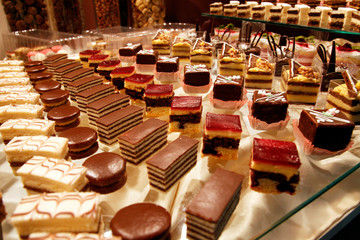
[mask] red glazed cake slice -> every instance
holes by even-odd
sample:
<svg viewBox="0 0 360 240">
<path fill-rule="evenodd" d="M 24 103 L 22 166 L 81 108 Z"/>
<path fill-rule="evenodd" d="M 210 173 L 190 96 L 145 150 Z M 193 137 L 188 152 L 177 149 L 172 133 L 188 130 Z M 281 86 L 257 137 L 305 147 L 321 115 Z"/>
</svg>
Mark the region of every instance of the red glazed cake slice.
<svg viewBox="0 0 360 240">
<path fill-rule="evenodd" d="M 169 130 L 175 132 L 177 131 L 185 133 L 199 133 L 201 130 L 201 124 L 202 102 L 202 98 L 199 96 L 175 96 L 172 102 L 170 112 L 170 126 Z"/>
<path fill-rule="evenodd" d="M 105 54 L 98 54 L 91 56 L 88 60 L 89 66 L 90 68 L 94 68 L 94 70 L 97 74 L 98 70 L 97 68 L 98 66 L 98 65 L 104 61 L 110 60 L 110 56 Z"/>
<path fill-rule="evenodd" d="M 100 52 L 100 50 L 86 50 L 79 53 L 80 60 L 84 62 L 88 62 L 88 59 L 92 56 L 96 54 L 99 54 Z"/>
<path fill-rule="evenodd" d="M 206 115 L 206 120 L 204 132 L 203 137 L 203 147 L 202 152 L 205 156 L 209 156 L 219 158 L 217 159 L 236 160 L 238 157 L 238 149 L 241 137 L 242 129 L 239 115 L 216 114 L 208 112 Z"/>
<path fill-rule="evenodd" d="M 110 81 L 111 80 L 110 75 L 111 71 L 118 67 L 121 67 L 121 63 L 120 60 L 108 60 L 100 63 L 97 68 L 97 72 L 100 73 L 98 74 L 105 77 L 105 79 Z"/>
<path fill-rule="evenodd" d="M 135 74 L 131 76 L 126 78 L 125 79 L 124 85 L 125 89 L 125 93 L 134 99 L 143 99 L 143 95 L 145 91 L 147 85 L 152 84 L 153 84 L 154 77 L 153 75 Z"/>
<path fill-rule="evenodd" d="M 133 66 L 129 66 L 127 67 L 121 67 L 117 68 L 112 71 L 111 71 L 110 75 L 112 83 L 116 88 L 118 90 L 120 90 L 124 88 L 124 84 L 125 78 L 132 76 L 135 72 L 135 67 Z"/>
<path fill-rule="evenodd" d="M 144 93 L 144 99 L 146 106 L 146 116 L 149 117 L 154 117 L 158 116 L 169 115 L 170 108 L 174 95 L 173 89 L 173 85 L 169 84 L 158 84 L 160 85 L 153 84 L 149 84 L 146 88 L 145 92 Z"/>
<path fill-rule="evenodd" d="M 299 170 L 301 163 L 296 146 L 293 142 L 289 142 L 276 140 L 254 138 L 253 144 L 252 157 L 250 164 L 250 185 L 253 190 L 264 193 L 284 193 L 295 194 L 296 188 L 299 182 Z"/>
</svg>

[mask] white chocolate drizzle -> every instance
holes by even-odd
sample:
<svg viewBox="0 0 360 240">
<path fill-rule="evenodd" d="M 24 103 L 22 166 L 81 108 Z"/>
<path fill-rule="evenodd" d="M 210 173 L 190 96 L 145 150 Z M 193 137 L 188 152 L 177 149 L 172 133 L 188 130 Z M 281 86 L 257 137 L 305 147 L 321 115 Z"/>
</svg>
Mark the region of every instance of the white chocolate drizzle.
<svg viewBox="0 0 360 240">
<path fill-rule="evenodd" d="M 350 121 L 348 120 L 336 117 L 334 116 L 341 111 L 335 108 L 331 108 L 325 112 L 321 112 L 310 109 L 308 109 L 309 113 L 315 117 L 318 123 L 323 122 L 328 122 L 333 123 L 331 122 L 337 121 L 341 122 L 350 123 Z"/>
</svg>

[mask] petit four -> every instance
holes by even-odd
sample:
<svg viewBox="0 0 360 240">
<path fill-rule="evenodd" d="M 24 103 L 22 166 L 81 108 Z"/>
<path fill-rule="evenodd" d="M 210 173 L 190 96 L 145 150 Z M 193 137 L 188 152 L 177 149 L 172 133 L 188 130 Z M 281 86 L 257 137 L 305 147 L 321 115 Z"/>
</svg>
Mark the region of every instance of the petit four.
<svg viewBox="0 0 360 240">
<path fill-rule="evenodd" d="M 24 70 L 29 74 L 33 74 L 45 72 L 48 68 L 44 65 L 37 65 L 39 66 L 35 66 L 27 68 Z"/>
<path fill-rule="evenodd" d="M 44 109 L 46 112 L 55 107 L 57 107 L 63 105 L 69 105 L 69 91 L 60 89 L 55 89 L 57 90 L 53 90 L 43 93 L 40 97 L 42 102 L 45 108 Z"/>
<path fill-rule="evenodd" d="M 27 93 L 34 92 L 34 89 L 32 85 L 9 85 L 7 86 L 0 86 L 0 94 L 21 93 Z"/>
<path fill-rule="evenodd" d="M 77 62 L 75 62 L 65 66 L 58 69 L 56 69 L 52 72 L 53 74 L 53 79 L 57 81 L 61 82 L 63 81 L 62 79 L 64 75 L 74 71 L 82 68 L 82 67 L 81 63 Z M 90 69 L 85 69 L 88 70 L 92 70 Z"/>
<path fill-rule="evenodd" d="M 42 73 L 30 74 L 29 77 L 30 80 L 33 85 L 34 85 L 40 82 L 45 81 L 52 80 L 53 78 L 53 74 L 49 72 L 44 72 Z"/>
<path fill-rule="evenodd" d="M 67 59 L 68 57 L 68 55 L 66 54 L 55 54 L 50 56 L 48 56 L 45 60 L 44 58 L 43 64 L 47 66 L 56 62 Z"/>
<path fill-rule="evenodd" d="M 149 84 L 146 88 L 144 94 L 144 99 L 146 106 L 146 116 L 149 117 L 156 117 L 165 115 L 169 115 L 171 104 L 172 101 L 174 96 L 173 85 L 169 84 Z"/>
<path fill-rule="evenodd" d="M 61 83 L 58 82 L 53 80 L 48 80 L 50 81 L 44 81 L 37 83 L 34 87 L 36 91 L 40 94 L 42 94 L 48 91 L 59 89 L 61 88 Z"/>
<path fill-rule="evenodd" d="M 76 127 L 80 122 L 79 118 L 80 116 L 80 109 L 74 106 L 60 106 L 58 107 L 52 108 L 47 114 L 47 118 L 50 120 L 55 121 L 55 128 L 56 132 L 65 130 L 69 128 Z"/>
<path fill-rule="evenodd" d="M 109 84 L 99 84 L 101 85 L 94 86 L 78 93 L 76 94 L 76 98 L 78 105 L 79 109 L 83 112 L 86 112 L 86 106 L 91 103 L 102 98 L 110 95 L 114 93 L 114 86 L 113 86 Z"/>
<path fill-rule="evenodd" d="M 161 82 L 176 82 L 178 81 L 180 76 L 179 69 L 179 58 L 177 57 L 170 57 L 172 58 L 166 57 L 160 57 L 156 63 L 155 79 Z"/>
<path fill-rule="evenodd" d="M 27 77 L 20 77 L 18 78 L 0 78 L 0 86 L 19 85 L 29 85 L 30 83 L 30 79 Z"/>
<path fill-rule="evenodd" d="M 210 14 L 215 15 L 222 15 L 223 13 L 223 3 L 221 2 L 214 2 L 209 5 L 210 13 Z"/>
<path fill-rule="evenodd" d="M 88 59 L 92 56 L 98 54 L 100 54 L 100 50 L 83 50 L 85 51 L 81 51 L 79 54 L 80 60 L 83 62 L 88 62 Z"/>
<path fill-rule="evenodd" d="M 0 106 L 2 106 L 12 104 L 39 104 L 40 102 L 40 94 L 36 93 L 10 93 L 8 94 L 0 94 Z"/>
<path fill-rule="evenodd" d="M 155 69 L 156 63 L 158 59 L 158 51 L 156 51 L 152 49 L 148 50 L 140 50 L 136 55 L 136 73 L 143 74 L 153 74 Z"/>
<path fill-rule="evenodd" d="M 133 99 L 143 99 L 143 96 L 146 88 L 148 84 L 153 84 L 154 80 L 154 75 L 135 74 L 131 76 L 126 78 L 125 79 L 124 85 L 125 91 L 125 93 L 131 97 Z"/>
<path fill-rule="evenodd" d="M 329 23 L 329 27 L 332 29 L 341 30 L 343 29 L 344 23 L 345 14 L 343 12 L 337 11 L 331 11 L 329 14 L 330 19 Z"/>
<path fill-rule="evenodd" d="M 257 6 L 253 6 L 251 10 L 251 18 L 255 20 L 264 20 L 265 16 L 265 6 L 263 5 L 255 5 Z"/>
<path fill-rule="evenodd" d="M 67 88 L 67 84 L 68 84 L 77 80 L 88 76 L 93 75 L 94 72 L 93 69 L 89 68 L 78 68 L 80 69 L 73 70 L 61 76 L 61 80 L 66 90 Z"/>
<path fill-rule="evenodd" d="M 116 87 L 117 90 L 120 90 L 124 88 L 124 84 L 125 78 L 132 76 L 135 72 L 135 67 L 133 66 L 129 66 L 127 67 L 122 67 L 114 69 L 110 74 L 112 84 Z"/>
<path fill-rule="evenodd" d="M 89 76 L 84 77 L 71 82 L 67 85 L 67 89 L 70 93 L 70 99 L 74 101 L 76 101 L 76 94 L 83 91 L 95 86 L 101 85 L 103 82 L 102 78 L 98 76 L 93 75 L 89 75 Z"/>
<path fill-rule="evenodd" d="M 335 10 L 336 10 L 340 7 L 346 7 L 347 1 L 341 0 L 324 0 L 324 1 L 323 5 L 329 7 L 330 7 Z"/>
<path fill-rule="evenodd" d="M 240 76 L 226 76 L 218 75 L 214 83 L 213 92 L 211 101 L 212 101 L 214 107 L 219 108 L 236 108 L 240 107 L 240 101 L 242 101 L 244 97 L 243 95 L 244 87 L 244 78 Z"/>
<path fill-rule="evenodd" d="M 178 57 L 180 62 L 190 62 L 190 61 L 191 41 L 187 39 L 176 36 L 172 44 L 172 57 Z"/>
<path fill-rule="evenodd" d="M 92 56 L 88 58 L 89 67 L 94 69 L 94 72 L 98 73 L 98 68 L 99 64 L 103 62 L 104 61 L 108 61 L 110 60 L 110 56 L 105 54 L 95 54 L 97 55 L 92 55 Z"/>
<path fill-rule="evenodd" d="M 4 73 L 0 73 L 0 79 L 5 78 L 21 78 L 28 77 L 28 74 L 25 72 L 6 72 Z"/>
<path fill-rule="evenodd" d="M 110 73 L 115 69 L 122 66 L 120 60 L 108 60 L 100 62 L 97 68 L 97 71 L 101 77 L 102 75 L 106 80 L 110 81 L 111 80 Z"/>
<path fill-rule="evenodd" d="M 250 18 L 251 16 L 251 12 L 250 5 L 248 4 L 239 4 L 237 7 L 237 17 L 242 18 Z"/>
<path fill-rule="evenodd" d="M 209 69 L 204 65 L 190 65 L 188 64 L 184 66 L 183 88 L 185 92 L 191 92 L 204 93 L 208 91 L 210 89 L 211 85 L 211 78 Z"/>
<path fill-rule="evenodd" d="M 273 22 L 281 22 L 282 14 L 282 7 L 278 6 L 272 6 L 272 8 L 270 10 L 268 21 Z"/>
<path fill-rule="evenodd" d="M 159 30 L 155 35 L 152 40 L 152 44 L 153 50 L 157 51 L 159 55 L 170 55 L 170 39 L 168 35 L 163 31 Z"/>
<path fill-rule="evenodd" d="M 119 57 L 124 66 L 129 66 L 133 65 L 136 61 L 136 55 L 139 51 L 143 49 L 142 44 L 138 43 L 137 44 L 129 43 L 125 46 L 120 48 L 119 51 Z"/>
<path fill-rule="evenodd" d="M 299 16 L 299 9 L 292 7 L 287 10 L 287 19 L 286 23 L 291 24 L 296 24 L 294 25 L 298 24 Z"/>
<path fill-rule="evenodd" d="M 181 136 L 170 143 L 164 148 L 159 151 L 149 159 L 146 162 L 150 184 L 155 187 L 165 191 L 167 190 L 180 178 L 196 164 L 197 160 L 197 155 L 198 141 L 194 139 L 190 138 L 186 136 Z"/>
<path fill-rule="evenodd" d="M 224 4 L 223 7 L 223 15 L 225 16 L 229 16 L 236 17 L 237 15 L 237 6 L 232 4 Z"/>
<path fill-rule="evenodd" d="M 222 48 L 222 50 L 221 54 L 219 58 L 219 74 L 227 76 L 238 75 L 244 76 L 245 74 L 245 68 L 246 56 L 243 51 L 236 49 L 230 45 L 228 44 L 224 44 Z"/>
<path fill-rule="evenodd" d="M 190 59 L 191 65 L 195 65 L 202 64 L 206 66 L 206 67 L 210 69 L 212 68 L 213 50 L 213 45 L 200 39 L 197 39 L 195 42 L 193 47 L 191 51 L 191 55 Z"/>
<path fill-rule="evenodd" d="M 272 88 L 273 77 L 274 77 L 275 64 L 270 63 L 269 61 L 253 54 L 250 54 L 248 67 L 246 72 L 245 79 L 245 87 L 248 88 L 270 89 Z"/>
<path fill-rule="evenodd" d="M 320 26 L 321 16 L 321 11 L 316 9 L 311 9 L 309 13 L 308 27 L 309 26 L 314 27 L 318 27 Z"/>
<path fill-rule="evenodd" d="M 24 118 L 26 119 L 43 118 L 43 112 L 44 106 L 40 105 L 26 104 L 17 104 L 15 105 L 12 104 L 8 105 L 0 106 L 0 123 L 2 123 L 9 119 Z"/>
</svg>

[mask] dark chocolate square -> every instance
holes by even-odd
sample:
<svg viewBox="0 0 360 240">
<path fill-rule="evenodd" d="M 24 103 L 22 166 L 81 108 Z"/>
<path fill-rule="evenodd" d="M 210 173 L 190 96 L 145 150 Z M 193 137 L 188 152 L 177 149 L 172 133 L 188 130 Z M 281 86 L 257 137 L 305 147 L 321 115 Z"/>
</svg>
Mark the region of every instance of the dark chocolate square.
<svg viewBox="0 0 360 240">
<path fill-rule="evenodd" d="M 136 55 L 136 63 L 139 64 L 156 64 L 158 57 L 158 52 L 155 50 L 149 49 L 151 50 L 143 50 L 139 51 Z"/>
<path fill-rule="evenodd" d="M 177 57 L 167 58 L 169 57 L 160 57 L 156 64 L 156 71 L 159 72 L 177 72 L 179 69 L 179 58 Z"/>
<path fill-rule="evenodd" d="M 243 89 L 244 85 L 244 81 L 243 77 L 239 76 L 228 76 L 218 75 L 214 83 L 213 93 L 213 97 L 214 99 L 218 99 L 224 101 L 238 101 L 242 99 Z"/>
<path fill-rule="evenodd" d="M 136 44 L 128 43 L 125 47 L 121 47 L 119 50 L 119 55 L 122 56 L 135 56 L 139 51 L 143 49 L 142 44 Z"/>
<path fill-rule="evenodd" d="M 184 70 L 184 84 L 194 86 L 203 86 L 209 84 L 210 80 L 210 73 L 206 66 L 204 65 L 185 65 Z"/>
</svg>

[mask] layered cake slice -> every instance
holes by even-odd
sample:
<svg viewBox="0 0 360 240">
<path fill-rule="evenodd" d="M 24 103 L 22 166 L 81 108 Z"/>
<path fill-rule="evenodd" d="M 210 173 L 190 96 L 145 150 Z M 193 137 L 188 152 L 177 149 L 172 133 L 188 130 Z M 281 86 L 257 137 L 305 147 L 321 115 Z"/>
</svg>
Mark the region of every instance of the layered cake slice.
<svg viewBox="0 0 360 240">
<path fill-rule="evenodd" d="M 345 15 L 343 12 L 337 11 L 331 11 L 329 14 L 330 19 L 329 23 L 329 27 L 332 29 L 338 30 L 342 30 L 344 25 Z"/>
<path fill-rule="evenodd" d="M 264 20 L 265 16 L 265 6 L 261 4 L 259 5 L 253 6 L 251 9 L 251 18 L 257 20 Z"/>
<path fill-rule="evenodd" d="M 45 60 L 44 58 L 43 64 L 47 66 L 56 62 L 64 60 L 68 58 L 68 55 L 66 54 L 55 54 L 50 56 L 48 56 Z"/>
<path fill-rule="evenodd" d="M 252 100 L 252 105 L 251 110 L 253 118 L 254 117 L 269 124 L 285 120 L 286 116 L 287 116 L 288 104 L 287 96 L 285 92 L 275 92 L 267 90 L 260 90 L 254 92 Z"/>
<path fill-rule="evenodd" d="M 164 148 L 158 152 L 149 159 L 146 162 L 150 184 L 155 187 L 165 191 L 168 189 L 180 178 L 196 164 L 197 160 L 197 155 L 198 141 L 194 139 L 190 138 L 186 136 L 181 136 L 174 141 L 170 143 Z"/>
<path fill-rule="evenodd" d="M 121 156 L 131 163 L 137 164 L 146 159 L 151 155 L 155 153 L 167 143 L 167 139 L 168 123 L 164 121 L 154 118 L 150 118 L 120 135 L 118 139 L 119 143 Z"/>
<path fill-rule="evenodd" d="M 78 69 L 81 69 L 82 67 L 81 63 L 77 62 L 73 62 L 75 63 L 72 63 L 63 67 L 56 69 L 52 72 L 53 74 L 53 79 L 59 82 L 62 82 L 63 75 L 67 74 Z"/>
<path fill-rule="evenodd" d="M 176 36 L 172 44 L 172 57 L 178 57 L 180 62 L 190 62 L 191 40 L 183 38 Z"/>
<path fill-rule="evenodd" d="M 346 148 L 350 141 L 355 124 L 351 121 L 341 112 L 335 108 L 329 109 L 304 109 L 301 113 L 299 121 L 299 129 L 306 138 L 316 147 L 332 151 L 336 151 L 341 150 Z"/>
<path fill-rule="evenodd" d="M 336 10 L 340 7 L 346 7 L 347 1 L 341 0 L 324 0 L 324 1 L 323 5 L 329 7 L 330 7 L 335 10 Z"/>
<path fill-rule="evenodd" d="M 251 6 L 248 4 L 239 4 L 237 7 L 237 17 L 242 18 L 250 18 L 251 16 Z"/>
<path fill-rule="evenodd" d="M 144 94 L 144 99 L 146 106 L 146 116 L 149 117 L 156 117 L 166 115 L 164 116 L 169 115 L 171 104 L 174 97 L 173 85 L 169 84 L 149 84 L 146 88 Z"/>
<path fill-rule="evenodd" d="M 282 7 L 280 6 L 272 6 L 270 10 L 270 12 L 269 16 L 268 21 L 273 22 L 281 22 L 282 14 L 281 15 L 282 11 Z"/>
<path fill-rule="evenodd" d="M 110 74 L 112 84 L 116 87 L 117 90 L 120 90 L 124 88 L 124 84 L 125 78 L 132 76 L 135 72 L 135 67 L 133 66 L 128 66 L 126 67 L 122 67 L 114 69 Z"/>
<path fill-rule="evenodd" d="M 24 104 L 19 104 L 13 105 L 9 104 L 11 105 L 0 106 L 0 123 L 3 123 L 9 119 L 25 118 L 26 119 L 43 118 L 43 114 L 44 106 L 40 105 Z"/>
<path fill-rule="evenodd" d="M 210 14 L 215 15 L 222 15 L 223 13 L 223 3 L 221 2 L 214 2 L 210 4 L 209 7 Z"/>
<path fill-rule="evenodd" d="M 274 75 L 274 72 L 275 66 L 267 60 L 253 54 L 250 54 L 248 67 L 247 70 L 245 77 L 245 87 L 248 88 L 269 89 L 273 88 L 272 87 L 272 83 Z"/>
<path fill-rule="evenodd" d="M 88 62 L 88 59 L 92 56 L 98 54 L 100 54 L 101 51 L 99 50 L 83 50 L 85 51 L 81 51 L 79 54 L 79 57 L 82 62 Z"/>
<path fill-rule="evenodd" d="M 13 85 L 9 86 L 0 86 L 0 94 L 18 93 L 25 93 L 34 92 L 34 89 L 32 85 Z"/>
<path fill-rule="evenodd" d="M 250 163 L 250 188 L 258 192 L 267 193 L 287 193 L 292 195 L 295 194 L 296 188 L 299 182 L 299 170 L 301 163 L 296 146 L 293 142 L 289 142 L 276 140 L 254 138 L 253 142 L 252 157 Z"/>
<path fill-rule="evenodd" d="M 136 55 L 136 73 L 143 74 L 153 74 L 154 70 L 155 70 L 155 66 L 158 59 L 158 51 L 151 49 L 149 50 L 140 50 Z"/>
<path fill-rule="evenodd" d="M 96 120 L 96 125 L 98 130 L 99 136 L 100 141 L 106 144 L 110 145 L 116 142 L 119 135 L 133 127 L 141 123 L 143 120 L 144 109 L 137 106 L 132 105 L 125 107 L 110 113 Z"/>
<path fill-rule="evenodd" d="M 0 73 L 15 72 L 23 72 L 25 69 L 25 67 L 23 66 L 0 66 Z"/>
<path fill-rule="evenodd" d="M 202 96 L 175 96 L 172 102 L 170 110 L 170 125 L 169 130 L 173 132 L 179 131 L 185 133 L 197 133 L 201 132 L 201 125 L 202 103 Z"/>
<path fill-rule="evenodd" d="M 115 69 L 122 66 L 120 60 L 108 60 L 100 63 L 99 64 L 97 68 L 97 71 L 101 77 L 102 75 L 106 80 L 110 81 L 111 80 L 110 73 Z"/>
<path fill-rule="evenodd" d="M 66 90 L 67 88 L 67 84 L 68 84 L 77 80 L 83 78 L 87 76 L 93 75 L 94 72 L 93 69 L 89 68 L 80 68 L 75 70 L 74 70 L 67 73 L 63 75 L 62 74 L 61 80 Z"/>
<path fill-rule="evenodd" d="M 86 106 L 87 113 L 89 118 L 89 121 L 90 125 L 96 127 L 96 120 L 104 116 L 121 108 L 128 106 L 130 101 L 129 100 L 129 96 L 124 94 L 119 93 L 115 93 L 99 99 L 87 105 Z"/>
<path fill-rule="evenodd" d="M 191 200 L 185 211 L 186 217 L 187 233 L 188 237 L 196 239 L 218 239 L 235 209 L 239 201 L 242 183 L 245 176 L 220 168 L 218 168 L 215 172 L 205 183 L 198 194 Z"/>
<path fill-rule="evenodd" d="M 153 84 L 154 80 L 154 75 L 135 74 L 131 76 L 126 78 L 125 79 L 124 85 L 125 91 L 125 93 L 131 97 L 133 99 L 143 99 L 143 96 L 146 88 L 148 84 Z"/>
<path fill-rule="evenodd" d="M 69 193 L 66 192 L 62 193 L 46 193 L 23 197 L 11 217 L 11 221 L 21 238 L 25 238 L 34 232 L 46 232 L 50 233 L 65 232 L 98 232 L 101 215 L 101 210 L 99 205 L 100 201 L 100 194 L 92 192 L 75 192 Z"/>
<path fill-rule="evenodd" d="M 88 59 L 88 61 L 89 67 L 94 69 L 94 72 L 98 73 L 98 68 L 99 64 L 103 62 L 103 61 L 107 61 L 110 60 L 110 56 L 106 54 L 97 54 L 92 56 Z"/>
<path fill-rule="evenodd" d="M 29 240 L 78 240 L 102 240 L 102 234 L 94 233 L 48 233 L 40 232 L 38 233 L 31 233 L 28 239 Z M 121 239 L 113 235 L 112 239 L 116 240 L 120 240 Z"/>
<path fill-rule="evenodd" d="M 322 1 L 319 0 L 300 0 L 299 2 L 303 4 L 305 4 L 312 8 L 315 8 L 316 6 L 320 6 L 320 2 Z"/>
<path fill-rule="evenodd" d="M 20 60 L 0 60 L 0 66 L 24 66 L 24 61 Z"/>
<path fill-rule="evenodd" d="M 0 86 L 4 86 L 19 85 L 27 85 L 31 84 L 30 79 L 27 77 L 22 77 L 20 78 L 0 78 Z"/>
<path fill-rule="evenodd" d="M 155 77 L 158 81 L 163 82 L 176 82 L 178 81 L 180 77 L 179 68 L 179 58 L 177 57 L 160 57 L 157 62 L 156 65 Z"/>
<path fill-rule="evenodd" d="M 283 71 L 282 76 L 282 87 L 286 92 L 289 103 L 296 103 L 315 104 L 317 100 L 318 93 L 320 88 L 320 74 L 314 71 L 311 67 L 307 67 L 302 65 L 295 61 L 296 60 L 291 59 L 289 63 L 289 70 Z"/>
<path fill-rule="evenodd" d="M 238 159 L 238 149 L 241 137 L 242 129 L 239 115 L 217 114 L 208 112 L 206 115 L 206 119 L 203 136 L 203 145 L 202 152 L 204 156 L 208 156 L 223 160 L 234 160 Z"/>
<path fill-rule="evenodd" d="M 230 4 L 224 4 L 223 7 L 223 12 L 224 16 L 228 16 L 235 17 L 237 16 L 237 5 L 232 4 L 228 3 Z"/>
<path fill-rule="evenodd" d="M 28 77 L 28 76 L 27 72 L 8 72 L 4 73 L 0 73 L 0 79 L 5 78 L 17 78 Z"/>
<path fill-rule="evenodd" d="M 125 46 L 120 48 L 119 51 L 120 60 L 123 64 L 125 66 L 132 66 L 136 61 L 136 55 L 139 51 L 143 49 L 142 44 L 138 43 L 137 44 L 129 43 Z"/>
<path fill-rule="evenodd" d="M 192 92 L 200 93 L 204 93 L 208 91 L 210 89 L 211 85 L 211 78 L 209 69 L 204 65 L 193 65 L 187 64 L 184 66 L 184 70 L 183 87 L 184 91 L 187 92 L 194 93 Z"/>
<path fill-rule="evenodd" d="M 287 18 L 286 23 L 288 24 L 292 24 L 297 25 L 299 22 L 299 9 L 295 8 L 296 7 L 292 7 L 287 10 Z"/>
<path fill-rule="evenodd" d="M 170 55 L 170 38 L 164 31 L 160 30 L 155 34 L 155 35 L 152 40 L 152 44 L 153 50 L 159 51 L 158 52 L 158 54 L 161 55 Z"/>
<path fill-rule="evenodd" d="M 352 121 L 356 124 L 360 124 L 360 108 L 359 93 L 360 85 L 359 81 L 352 76 L 349 71 L 346 71 L 342 74 L 345 80 L 344 84 L 343 81 L 332 81 L 330 84 L 329 92 L 327 96 L 326 107 L 327 109 L 336 108 L 345 114 L 348 119 Z"/>
<path fill-rule="evenodd" d="M 311 9 L 309 13 L 309 15 L 308 26 L 317 27 L 321 26 L 320 25 L 321 15 L 321 11 L 316 9 Z"/>
<path fill-rule="evenodd" d="M 40 94 L 36 93 L 11 93 L 7 94 L 0 94 L 0 106 L 8 105 L 13 104 L 40 104 Z"/>
<path fill-rule="evenodd" d="M 76 94 L 76 98 L 78 105 L 78 106 L 82 112 L 86 112 L 86 106 L 91 103 L 95 101 L 110 95 L 114 93 L 114 89 L 115 90 L 113 86 L 108 84 L 102 84 L 95 86 L 80 92 Z"/>
<path fill-rule="evenodd" d="M 74 81 L 69 83 L 67 87 L 70 93 L 70 99 L 74 101 L 76 101 L 76 94 L 83 91 L 95 86 L 100 85 L 104 82 L 103 81 L 101 77 L 93 75 L 91 75 Z"/>
<path fill-rule="evenodd" d="M 48 65 L 48 70 L 53 73 L 55 70 L 66 66 L 72 64 L 76 62 L 75 60 L 71 59 L 66 59 L 56 62 L 53 63 Z"/>
<path fill-rule="evenodd" d="M 228 76 L 218 75 L 214 83 L 212 95 L 212 99 L 211 100 L 215 108 L 236 108 L 240 107 L 239 102 L 243 100 L 244 82 L 244 78 L 240 76 Z"/>
<path fill-rule="evenodd" d="M 3 123 L 0 127 L 0 132 L 3 140 L 11 140 L 13 137 L 18 136 L 30 136 L 39 135 L 50 136 L 55 134 L 55 123 L 56 122 L 42 119 L 22 119 L 19 118 L 15 119 L 10 119 Z"/>
<path fill-rule="evenodd" d="M 191 51 L 191 55 L 190 59 L 191 65 L 197 65 L 201 64 L 205 65 L 208 69 L 212 69 L 213 49 L 213 45 L 198 38 L 195 42 L 193 47 Z"/>
<path fill-rule="evenodd" d="M 22 165 L 28 160 L 34 156 L 41 156 L 62 159 L 66 158 L 68 151 L 68 139 L 60 137 L 36 136 L 16 136 L 5 146 L 4 150 L 6 157 L 8 161 L 12 167 L 17 167 Z"/>
<path fill-rule="evenodd" d="M 245 74 L 245 68 L 246 56 L 244 52 L 237 49 L 228 44 L 224 44 L 222 48 L 222 51 L 219 59 L 219 73 L 226 76 L 239 75 L 244 76 Z"/>
<path fill-rule="evenodd" d="M 86 175 L 86 168 L 82 166 L 79 166 L 70 161 L 65 160 L 39 156 L 35 156 L 29 160 L 17 170 L 17 174 L 20 176 L 24 186 L 26 189 L 41 192 L 70 192 L 81 191 L 85 187 L 88 182 Z"/>
</svg>

